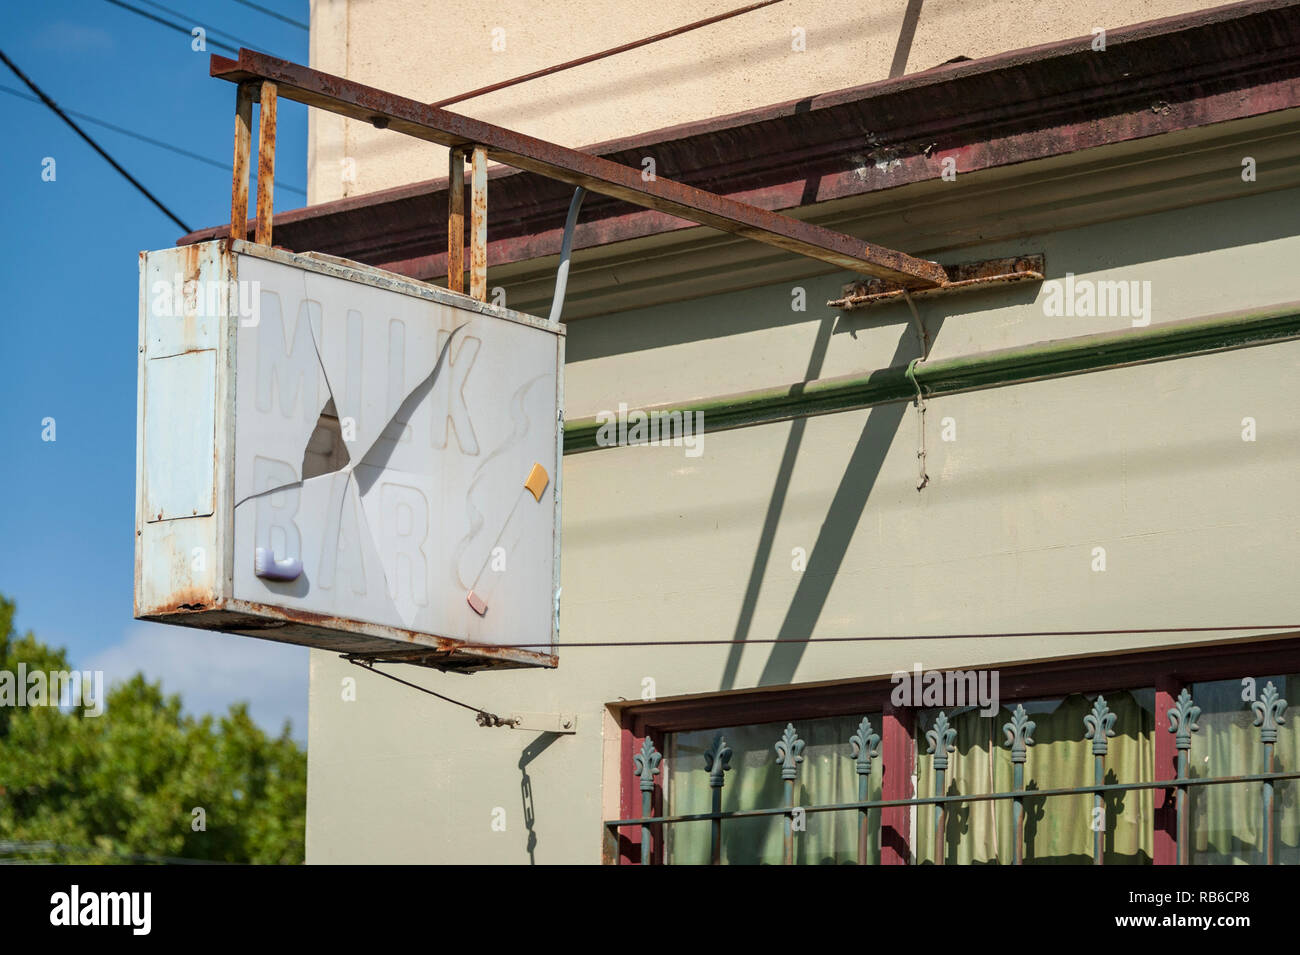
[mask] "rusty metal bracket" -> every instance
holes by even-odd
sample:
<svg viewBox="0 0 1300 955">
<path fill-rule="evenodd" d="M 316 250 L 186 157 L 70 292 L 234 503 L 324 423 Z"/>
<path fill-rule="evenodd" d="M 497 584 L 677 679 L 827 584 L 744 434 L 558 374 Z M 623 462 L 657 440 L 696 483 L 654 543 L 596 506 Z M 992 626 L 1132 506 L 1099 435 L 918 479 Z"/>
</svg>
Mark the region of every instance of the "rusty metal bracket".
<svg viewBox="0 0 1300 955">
<path fill-rule="evenodd" d="M 273 197 L 277 117 L 277 89 L 275 83 L 264 81 L 261 85 L 258 124 L 258 166 L 255 240 L 257 244 L 270 246 L 272 241 Z"/>
<path fill-rule="evenodd" d="M 951 293 L 969 291 L 994 285 L 1028 281 L 1043 281 L 1045 274 L 1045 256 L 1041 253 L 1015 257 L 1007 257 L 941 266 L 947 278 L 938 286 L 922 289 L 909 288 L 901 284 L 879 279 L 851 283 L 843 288 L 841 297 L 827 302 L 828 307 L 845 311 L 856 310 L 910 298 L 931 298 Z"/>
<path fill-rule="evenodd" d="M 247 219 L 251 157 L 252 106 L 255 98 L 259 101 L 256 212 L 254 242 L 263 245 L 272 245 L 273 198 L 277 119 L 277 86 L 273 81 L 250 81 L 240 82 L 237 92 L 232 180 L 230 237 L 239 240 L 247 239 Z"/>
<path fill-rule="evenodd" d="M 643 178 L 643 171 L 529 136 L 257 52 L 241 48 L 237 60 L 215 55 L 211 56 L 210 75 L 240 84 L 253 81 L 274 82 L 278 96 L 448 147 L 471 148 L 484 161 L 495 161 L 702 225 L 741 236 L 912 289 L 936 288 L 949 280 L 944 269 L 935 263 L 764 209 L 663 178 Z"/>
<path fill-rule="evenodd" d="M 448 253 L 447 274 L 448 290 L 463 293 L 465 289 L 464 274 L 464 233 L 465 229 L 464 208 L 464 151 L 458 147 L 451 147 L 449 152 L 448 201 Z"/>
<path fill-rule="evenodd" d="M 484 148 L 476 145 L 471 152 L 471 213 L 470 296 L 478 301 L 487 302 L 487 154 Z"/>
<path fill-rule="evenodd" d="M 479 725 L 487 727 L 506 727 L 511 729 L 558 734 L 576 734 L 576 713 L 510 713 L 504 718 L 481 712 L 477 718 Z"/>
</svg>

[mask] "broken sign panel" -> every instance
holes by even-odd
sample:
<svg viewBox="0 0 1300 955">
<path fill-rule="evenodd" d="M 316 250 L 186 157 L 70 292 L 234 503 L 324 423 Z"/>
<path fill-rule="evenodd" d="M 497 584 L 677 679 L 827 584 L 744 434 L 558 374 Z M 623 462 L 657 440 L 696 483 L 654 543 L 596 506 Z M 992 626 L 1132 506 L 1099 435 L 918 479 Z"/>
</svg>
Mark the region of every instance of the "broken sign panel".
<svg viewBox="0 0 1300 955">
<path fill-rule="evenodd" d="M 558 572 L 559 434 L 563 333 L 559 326 L 351 263 L 270 250 L 231 242 L 231 272 L 244 292 L 245 311 L 224 324 L 231 356 L 233 426 L 214 458 L 230 470 L 227 610 L 272 611 L 297 625 L 289 636 L 268 631 L 264 635 L 328 645 L 308 637 L 311 623 L 338 628 L 365 643 L 370 636 L 446 649 L 446 641 L 521 649 L 498 658 L 519 663 L 537 655 L 552 663 Z M 144 457 L 166 461 L 168 448 L 152 447 Z M 355 640 L 327 644 L 356 650 Z"/>
</svg>

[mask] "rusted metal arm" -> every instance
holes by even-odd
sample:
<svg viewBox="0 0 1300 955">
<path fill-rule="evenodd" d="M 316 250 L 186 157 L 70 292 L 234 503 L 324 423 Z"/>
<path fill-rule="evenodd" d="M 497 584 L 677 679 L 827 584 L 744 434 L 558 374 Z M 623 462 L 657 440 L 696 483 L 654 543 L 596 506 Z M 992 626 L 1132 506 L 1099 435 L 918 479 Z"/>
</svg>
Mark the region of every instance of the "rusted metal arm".
<svg viewBox="0 0 1300 955">
<path fill-rule="evenodd" d="M 259 142 L 255 241 L 259 244 L 272 245 L 273 193 L 277 124 L 277 92 L 275 83 L 263 82 L 261 86 L 258 126 Z"/>
<path fill-rule="evenodd" d="M 251 140 L 252 106 L 255 83 L 242 83 L 238 88 L 237 96 L 232 173 L 232 200 L 230 234 L 231 238 L 242 240 L 247 239 L 247 220 Z"/>
<path fill-rule="evenodd" d="M 643 179 L 642 171 L 538 139 L 257 52 L 241 48 L 238 60 L 212 55 L 210 75 L 237 83 L 256 80 L 276 82 L 279 96 L 448 147 L 481 147 L 488 159 L 716 229 L 752 239 L 849 270 L 895 282 L 904 287 L 922 289 L 942 285 L 949 278 L 938 264 L 663 178 Z"/>
<path fill-rule="evenodd" d="M 449 151 L 448 206 L 448 250 L 447 273 L 448 290 L 464 293 L 464 157 L 461 150 L 453 147 Z"/>
</svg>

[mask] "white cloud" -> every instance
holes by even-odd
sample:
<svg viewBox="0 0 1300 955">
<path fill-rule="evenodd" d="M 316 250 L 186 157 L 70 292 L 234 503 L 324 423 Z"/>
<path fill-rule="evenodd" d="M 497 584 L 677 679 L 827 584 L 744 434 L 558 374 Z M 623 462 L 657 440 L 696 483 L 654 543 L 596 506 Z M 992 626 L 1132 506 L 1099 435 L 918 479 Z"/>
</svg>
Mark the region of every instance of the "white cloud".
<svg viewBox="0 0 1300 955">
<path fill-rule="evenodd" d="M 35 35 L 32 46 L 40 50 L 67 53 L 77 53 L 112 50 L 115 46 L 114 38 L 107 30 L 97 27 L 60 20 L 43 28 Z"/>
<path fill-rule="evenodd" d="M 251 717 L 267 732 L 277 736 L 287 718 L 292 721 L 293 737 L 303 743 L 307 736 L 308 649 L 254 638 L 141 621 L 130 625 L 120 642 L 99 652 L 80 666 L 84 669 L 103 670 L 105 687 L 127 679 L 141 670 L 150 681 L 161 681 L 164 693 L 180 695 L 187 713 L 223 715 L 232 702 L 247 701 Z"/>
</svg>

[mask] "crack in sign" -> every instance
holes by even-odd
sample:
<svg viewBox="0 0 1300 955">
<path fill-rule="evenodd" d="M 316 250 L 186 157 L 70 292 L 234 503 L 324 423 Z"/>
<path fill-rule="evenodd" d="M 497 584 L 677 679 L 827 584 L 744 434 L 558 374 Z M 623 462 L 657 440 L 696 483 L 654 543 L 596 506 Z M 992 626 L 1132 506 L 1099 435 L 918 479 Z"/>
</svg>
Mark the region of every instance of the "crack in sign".
<svg viewBox="0 0 1300 955">
<path fill-rule="evenodd" d="M 311 298 L 304 280 L 304 296 L 299 306 L 292 347 L 284 333 L 278 299 L 267 309 L 270 321 L 255 333 L 271 337 L 271 348 L 285 340 L 284 354 L 265 355 L 258 341 L 258 354 L 259 410 L 273 411 L 269 392 L 277 389 L 282 413 L 286 405 L 285 383 L 293 380 L 305 403 L 307 373 L 281 373 L 278 361 L 291 359 L 294 349 L 306 347 L 298 338 L 306 330 L 326 397 L 316 427 L 305 437 L 297 433 L 303 449 L 299 468 L 270 466 L 268 459 L 254 459 L 254 484 L 265 485 L 240 499 L 237 505 L 292 490 L 298 493 L 280 509 L 328 514 L 321 528 L 321 587 L 332 587 L 337 577 L 347 577 L 355 597 L 366 597 L 371 588 L 366 580 L 366 567 L 378 569 L 388 609 L 410 628 L 417 608 L 399 606 L 388 563 L 381 556 L 384 540 L 368 518 L 362 500 L 380 474 L 393 449 L 380 441 L 395 424 L 404 426 L 452 363 L 449 354 L 468 321 L 447 329 L 418 323 L 408 339 L 408 325 L 395 320 L 390 322 L 388 360 L 385 368 L 366 367 L 364 317 L 358 309 L 327 313 Z M 337 417 L 346 464 L 307 478 L 308 450 L 331 405 Z M 418 381 L 403 393 L 402 380 L 407 359 L 414 356 Z M 304 596 L 311 585 L 306 581 L 282 589 L 295 596 Z M 306 542 L 300 536 L 292 543 L 282 528 L 286 551 L 301 550 Z M 258 534 L 273 515 L 259 503 Z M 425 591 L 413 573 L 408 590 L 418 599 Z M 460 440 L 462 430 L 473 437 L 466 413 L 460 427 L 450 418 Z M 317 493 L 324 493 L 323 510 L 315 507 Z M 421 357 L 434 354 L 431 366 L 419 364 Z M 364 386 L 377 381 L 388 382 L 385 389 Z M 268 537 L 265 545 L 278 557 Z M 270 375 L 263 372 L 263 364 L 270 364 Z M 340 573 L 339 560 L 348 562 Z"/>
<path fill-rule="evenodd" d="M 536 630 L 550 631 L 555 561 L 560 350 L 554 332 L 444 302 L 242 257 L 241 268 L 262 281 L 261 322 L 235 330 L 235 598 L 321 614 L 347 630 L 352 621 L 474 643 L 537 642 Z M 303 562 L 303 575 L 291 582 L 256 577 L 252 557 L 257 546 Z M 532 493 L 524 484 L 534 464 L 554 477 Z M 466 595 L 471 588 L 485 601 L 486 612 L 476 612 Z"/>
</svg>

